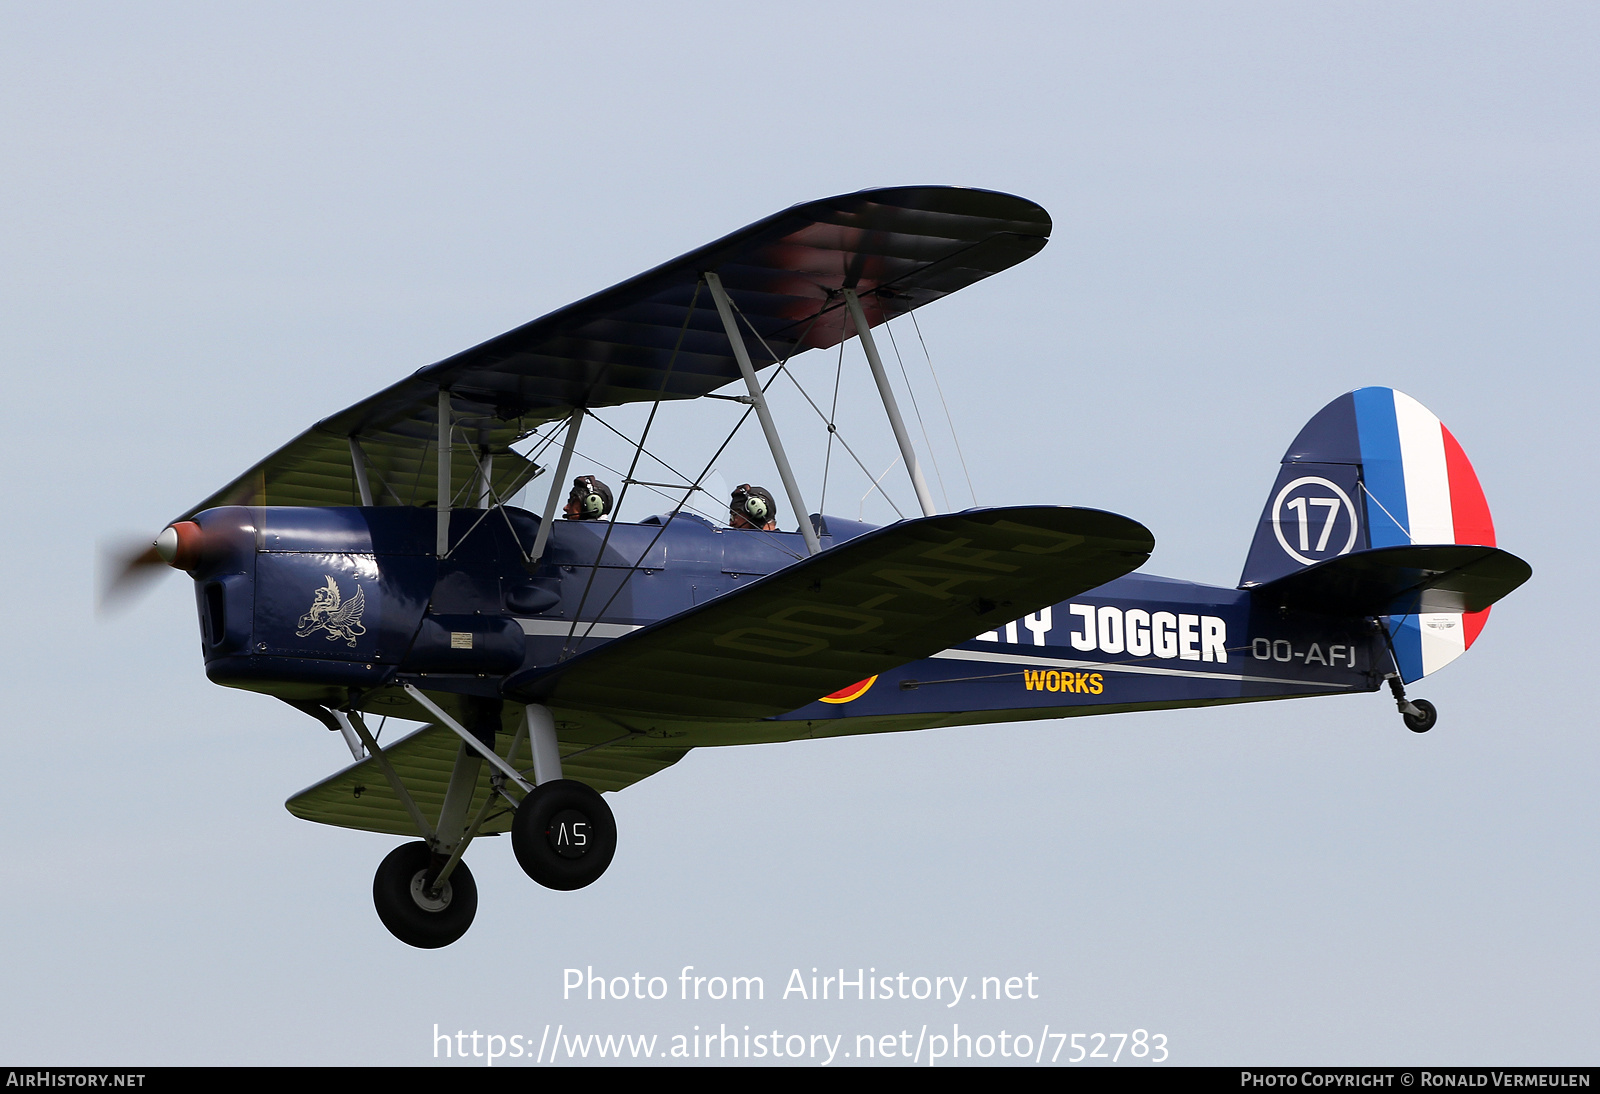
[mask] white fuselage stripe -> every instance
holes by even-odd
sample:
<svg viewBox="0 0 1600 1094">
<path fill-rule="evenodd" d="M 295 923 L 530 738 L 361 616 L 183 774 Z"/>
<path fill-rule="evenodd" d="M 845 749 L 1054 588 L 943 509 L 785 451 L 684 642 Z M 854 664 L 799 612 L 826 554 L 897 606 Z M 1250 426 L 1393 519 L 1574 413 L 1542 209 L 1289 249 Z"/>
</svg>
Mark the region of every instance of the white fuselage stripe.
<svg viewBox="0 0 1600 1094">
<path fill-rule="evenodd" d="M 1345 690 L 1353 685 L 1273 677 L 1136 665 L 951 649 L 932 654 L 932 658 L 1015 665 L 1019 667 L 1044 667 L 1226 681 L 1293 685 L 1340 690 Z M 551 636 L 566 636 L 572 628 L 571 622 L 539 619 L 517 618 L 526 635 Z M 579 622 L 576 637 L 615 638 L 639 629 L 637 625 Z"/>
<path fill-rule="evenodd" d="M 578 621 L 575 632 L 571 621 L 518 618 L 517 620 L 525 635 L 550 636 L 566 636 L 572 632 L 576 638 L 616 638 L 639 629 L 638 625 Z"/>
<path fill-rule="evenodd" d="M 961 650 L 946 650 L 932 655 L 933 658 L 975 661 L 1031 667 L 1035 666 L 1136 674 L 1275 684 L 1286 684 L 1344 690 L 1352 685 L 1274 677 L 1265 677 L 1236 674 L 1079 660 Z"/>
</svg>

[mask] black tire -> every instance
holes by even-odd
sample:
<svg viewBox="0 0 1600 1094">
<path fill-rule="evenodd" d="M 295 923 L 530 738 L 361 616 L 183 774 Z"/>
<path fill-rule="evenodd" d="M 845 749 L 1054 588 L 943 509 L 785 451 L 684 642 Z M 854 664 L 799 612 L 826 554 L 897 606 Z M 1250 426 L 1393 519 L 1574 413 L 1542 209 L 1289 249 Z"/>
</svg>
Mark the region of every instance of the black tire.
<svg viewBox="0 0 1600 1094">
<path fill-rule="evenodd" d="M 1408 729 L 1415 733 L 1426 733 L 1434 727 L 1437 721 L 1437 711 L 1433 704 L 1424 699 L 1410 700 L 1414 706 L 1421 712 L 1420 716 L 1409 714 L 1404 714 L 1403 719 Z"/>
<path fill-rule="evenodd" d="M 439 948 L 453 943 L 467 931 L 474 919 L 478 901 L 475 882 L 465 863 L 458 861 L 438 896 L 431 899 L 422 888 L 435 866 L 433 854 L 426 843 L 419 841 L 398 846 L 379 865 L 373 882 L 373 897 L 377 913 L 386 928 L 402 942 L 417 948 Z"/>
<path fill-rule="evenodd" d="M 601 795 L 587 785 L 573 780 L 554 780 L 537 786 L 519 805 L 512 822 L 512 846 L 518 862 L 529 877 L 545 887 L 566 892 L 591 884 L 604 873 L 614 855 L 617 837 L 614 816 Z"/>
</svg>

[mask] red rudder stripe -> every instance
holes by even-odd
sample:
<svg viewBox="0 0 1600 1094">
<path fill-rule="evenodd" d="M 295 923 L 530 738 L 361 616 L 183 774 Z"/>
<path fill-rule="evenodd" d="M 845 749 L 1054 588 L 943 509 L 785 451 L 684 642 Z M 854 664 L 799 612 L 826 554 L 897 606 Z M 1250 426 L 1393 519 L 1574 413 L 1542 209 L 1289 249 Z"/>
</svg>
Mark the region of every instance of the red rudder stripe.
<svg viewBox="0 0 1600 1094">
<path fill-rule="evenodd" d="M 1462 448 L 1447 428 L 1441 425 L 1445 452 L 1451 502 L 1455 542 L 1463 544 L 1495 546 L 1495 537 L 1492 520 L 1487 503 L 1477 477 Z"/>
</svg>

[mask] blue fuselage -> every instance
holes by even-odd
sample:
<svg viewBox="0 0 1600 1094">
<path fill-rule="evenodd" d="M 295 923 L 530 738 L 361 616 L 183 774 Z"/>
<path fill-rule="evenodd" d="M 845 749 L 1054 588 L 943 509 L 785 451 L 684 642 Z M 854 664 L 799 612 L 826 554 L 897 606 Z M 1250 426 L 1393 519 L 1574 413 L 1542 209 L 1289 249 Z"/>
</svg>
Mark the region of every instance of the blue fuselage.
<svg viewBox="0 0 1600 1094">
<path fill-rule="evenodd" d="M 428 509 L 224 507 L 198 515 L 208 545 L 195 576 L 207 673 L 218 683 L 334 706 L 407 680 L 430 692 L 497 698 L 505 676 L 548 665 L 725 594 L 806 556 L 799 534 L 719 528 L 691 515 L 652 524 L 557 521 L 542 560 L 531 568 L 522 561 L 538 530 L 538 518 L 517 508 L 452 512 L 450 552 L 443 560 L 435 555 L 435 514 Z M 824 733 L 853 732 L 844 721 L 870 719 L 875 727 L 1059 716 L 1373 690 L 1381 681 L 1385 652 L 1380 635 L 1368 622 L 1264 609 L 1249 592 L 1132 574 L 999 627 L 969 641 L 768 721 L 803 723 Z M 820 522 L 824 549 L 869 530 L 870 526 L 824 517 Z"/>
</svg>

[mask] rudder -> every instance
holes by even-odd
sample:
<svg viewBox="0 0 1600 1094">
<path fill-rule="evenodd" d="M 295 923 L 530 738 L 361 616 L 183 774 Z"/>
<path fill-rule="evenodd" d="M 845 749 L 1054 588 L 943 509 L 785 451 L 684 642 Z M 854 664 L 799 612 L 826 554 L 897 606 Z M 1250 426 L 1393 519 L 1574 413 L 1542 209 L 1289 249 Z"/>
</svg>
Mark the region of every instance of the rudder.
<svg viewBox="0 0 1600 1094">
<path fill-rule="evenodd" d="M 1365 387 L 1338 397 L 1314 415 L 1290 445 L 1264 510 L 1241 577 L 1240 588 L 1253 588 L 1325 560 L 1358 551 L 1392 546 L 1461 544 L 1496 546 L 1492 518 L 1475 472 L 1458 442 L 1438 418 L 1410 396 L 1386 387 Z M 1401 675 L 1407 683 L 1442 668 L 1472 645 L 1488 616 L 1488 610 L 1469 613 L 1431 613 L 1387 618 Z"/>
</svg>

